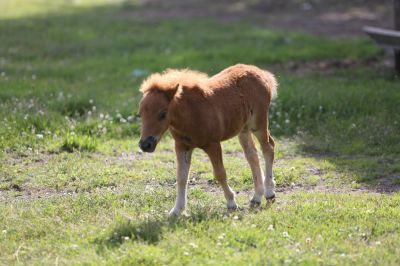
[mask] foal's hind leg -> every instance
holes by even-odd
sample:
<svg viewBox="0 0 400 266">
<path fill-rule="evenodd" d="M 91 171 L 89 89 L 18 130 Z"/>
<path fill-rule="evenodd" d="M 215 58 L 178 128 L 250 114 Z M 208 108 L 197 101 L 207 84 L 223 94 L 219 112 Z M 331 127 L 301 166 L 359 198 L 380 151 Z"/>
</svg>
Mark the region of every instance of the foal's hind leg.
<svg viewBox="0 0 400 266">
<path fill-rule="evenodd" d="M 213 166 L 214 175 L 222 187 L 224 194 L 225 197 L 227 201 L 227 205 L 228 209 L 237 209 L 237 205 L 235 201 L 235 197 L 234 193 L 230 187 L 228 186 L 227 181 L 226 172 L 223 163 L 222 156 L 222 152 L 220 143 L 212 143 L 205 149 L 204 149 L 207 154 L 209 157 Z"/>
<path fill-rule="evenodd" d="M 245 154 L 245 156 L 250 166 L 252 172 L 255 192 L 251 201 L 251 206 L 260 205 L 262 197 L 264 193 L 263 180 L 263 174 L 260 165 L 257 150 L 253 141 L 251 134 L 248 130 L 243 130 L 239 135 L 239 140 Z"/>
<path fill-rule="evenodd" d="M 272 137 L 266 129 L 261 129 L 261 127 L 258 131 L 254 132 L 255 135 L 259 141 L 265 161 L 265 165 L 266 167 L 264 185 L 265 191 L 264 191 L 266 199 L 270 200 L 275 198 L 275 182 L 272 169 L 273 167 L 274 155 L 274 151 L 275 143 Z"/>
</svg>

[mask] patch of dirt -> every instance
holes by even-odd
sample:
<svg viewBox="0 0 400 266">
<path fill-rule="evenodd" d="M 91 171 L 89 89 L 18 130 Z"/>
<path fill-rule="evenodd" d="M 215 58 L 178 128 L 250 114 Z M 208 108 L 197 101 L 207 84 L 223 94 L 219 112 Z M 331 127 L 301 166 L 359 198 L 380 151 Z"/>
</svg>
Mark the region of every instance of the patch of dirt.
<svg viewBox="0 0 400 266">
<path fill-rule="evenodd" d="M 24 201 L 28 201 L 36 199 L 44 198 L 48 199 L 49 198 L 60 196 L 72 196 L 77 194 L 78 193 L 73 190 L 58 191 L 54 189 L 28 189 L 21 187 L 20 186 L 18 190 L 12 189 L 14 190 L 0 190 L 0 202 L 5 202 Z"/>
<path fill-rule="evenodd" d="M 73 188 L 67 188 L 60 190 L 49 188 L 38 189 L 34 188 L 26 188 L 22 187 L 18 190 L 0 190 L 0 202 L 30 201 L 37 199 L 47 199 L 61 197 L 74 197 L 80 194 L 84 193 L 88 194 L 100 191 L 115 191 L 118 189 L 114 186 L 109 186 L 111 187 L 106 187 L 96 188 L 89 190 L 85 190 Z"/>
<path fill-rule="evenodd" d="M 354 37 L 363 35 L 362 26 L 369 25 L 392 28 L 393 23 L 392 0 L 357 0 L 353 1 L 339 0 L 289 0 L 285 1 L 275 0 L 234 1 L 230 0 L 213 1 L 209 0 L 189 0 L 185 1 L 175 0 L 164 1 L 160 0 L 142 0 L 138 2 L 126 0 L 120 15 L 138 17 L 147 21 L 154 22 L 170 19 L 189 19 L 201 18 L 211 19 L 223 22 L 246 20 L 266 28 L 283 30 L 300 31 L 328 37 Z"/>
<path fill-rule="evenodd" d="M 372 67 L 378 69 L 376 70 L 392 67 L 392 62 L 387 58 L 380 58 L 352 59 L 338 59 L 307 61 L 296 61 L 288 62 L 283 64 L 279 64 L 268 66 L 268 69 L 274 72 L 281 73 L 290 73 L 291 75 L 295 74 L 300 76 L 312 73 L 316 73 L 331 74 L 338 70 L 352 69 L 359 67 Z"/>
</svg>

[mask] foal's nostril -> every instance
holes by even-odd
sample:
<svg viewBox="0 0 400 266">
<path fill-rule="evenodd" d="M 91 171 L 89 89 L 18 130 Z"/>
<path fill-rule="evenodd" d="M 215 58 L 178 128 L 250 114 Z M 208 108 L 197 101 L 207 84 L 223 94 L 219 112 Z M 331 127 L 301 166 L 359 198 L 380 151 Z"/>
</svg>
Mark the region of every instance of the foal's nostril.
<svg viewBox="0 0 400 266">
<path fill-rule="evenodd" d="M 144 148 L 145 150 L 149 150 L 151 148 L 152 144 L 149 142 L 148 142 L 144 144 Z"/>
<path fill-rule="evenodd" d="M 155 138 L 151 136 L 149 138 L 148 136 L 145 140 L 141 140 L 140 139 L 139 144 L 140 149 L 146 152 L 150 152 L 154 151 L 156 144 L 156 138 Z"/>
</svg>

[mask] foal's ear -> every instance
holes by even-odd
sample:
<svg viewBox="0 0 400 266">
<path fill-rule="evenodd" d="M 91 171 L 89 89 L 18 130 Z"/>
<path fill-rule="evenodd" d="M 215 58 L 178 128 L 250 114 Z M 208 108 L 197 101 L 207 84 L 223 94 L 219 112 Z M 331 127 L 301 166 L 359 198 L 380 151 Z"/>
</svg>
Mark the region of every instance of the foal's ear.
<svg viewBox="0 0 400 266">
<path fill-rule="evenodd" d="M 178 84 L 175 84 L 177 85 L 172 88 L 165 91 L 167 97 L 170 102 L 176 94 L 180 93 L 180 92 L 182 89 L 182 85 Z"/>
</svg>

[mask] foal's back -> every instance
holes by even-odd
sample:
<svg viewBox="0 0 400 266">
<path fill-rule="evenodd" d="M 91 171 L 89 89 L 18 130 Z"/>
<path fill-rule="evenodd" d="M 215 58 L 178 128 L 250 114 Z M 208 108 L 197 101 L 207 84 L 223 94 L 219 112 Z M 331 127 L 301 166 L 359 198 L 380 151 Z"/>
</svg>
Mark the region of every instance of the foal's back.
<svg viewBox="0 0 400 266">
<path fill-rule="evenodd" d="M 220 123 L 222 127 L 226 129 L 223 140 L 236 135 L 246 126 L 253 130 L 257 130 L 260 127 L 265 127 L 265 123 L 269 106 L 272 98 L 275 95 L 277 83 L 273 75 L 266 71 L 251 65 L 238 64 L 228 68 L 213 76 L 207 81 L 207 87 L 214 92 L 210 95 L 209 100 L 213 105 Z"/>
</svg>

